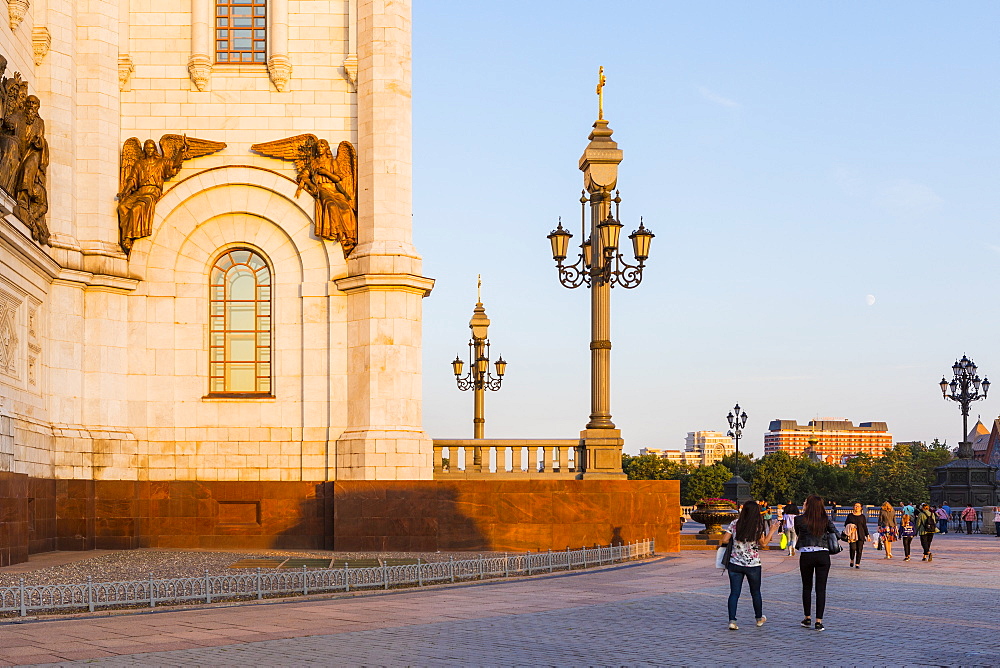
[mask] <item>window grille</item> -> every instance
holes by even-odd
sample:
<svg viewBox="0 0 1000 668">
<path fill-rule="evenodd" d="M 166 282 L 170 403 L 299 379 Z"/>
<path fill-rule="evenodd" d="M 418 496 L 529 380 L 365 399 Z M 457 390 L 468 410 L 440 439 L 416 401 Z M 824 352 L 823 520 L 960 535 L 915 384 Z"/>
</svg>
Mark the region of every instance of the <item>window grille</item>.
<svg viewBox="0 0 1000 668">
<path fill-rule="evenodd" d="M 271 271 L 262 257 L 249 249 L 232 249 L 222 254 L 217 260 L 211 272 L 210 289 L 210 333 L 209 351 L 210 371 L 209 394 L 271 395 Z"/>
<path fill-rule="evenodd" d="M 215 34 L 216 40 L 216 63 L 266 63 L 266 0 L 216 0 Z"/>
</svg>

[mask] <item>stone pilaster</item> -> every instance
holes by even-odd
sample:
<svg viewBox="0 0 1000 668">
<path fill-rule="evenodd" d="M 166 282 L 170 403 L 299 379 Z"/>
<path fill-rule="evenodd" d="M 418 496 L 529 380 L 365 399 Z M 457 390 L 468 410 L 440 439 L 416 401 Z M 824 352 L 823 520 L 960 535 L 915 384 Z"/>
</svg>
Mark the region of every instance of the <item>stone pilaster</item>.
<svg viewBox="0 0 1000 668">
<path fill-rule="evenodd" d="M 412 245 L 411 220 L 412 183 L 411 56 L 411 21 L 409 0 L 359 0 L 357 24 L 358 61 L 359 243 L 348 260 L 349 277 L 335 281 L 338 288 L 347 294 L 348 324 L 348 426 L 337 442 L 336 475 L 338 479 L 431 479 L 433 447 L 421 425 L 421 299 L 429 293 L 434 281 L 421 276 L 421 260 Z"/>
</svg>

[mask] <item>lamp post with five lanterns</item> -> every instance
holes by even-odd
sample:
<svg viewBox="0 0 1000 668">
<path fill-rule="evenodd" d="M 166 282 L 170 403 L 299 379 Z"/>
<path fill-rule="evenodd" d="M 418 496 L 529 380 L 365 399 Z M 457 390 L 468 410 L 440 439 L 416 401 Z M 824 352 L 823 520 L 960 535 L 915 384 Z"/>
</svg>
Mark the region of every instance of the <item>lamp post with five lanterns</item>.
<svg viewBox="0 0 1000 668">
<path fill-rule="evenodd" d="M 639 286 L 654 234 L 640 222 L 640 227 L 630 235 L 636 264 L 629 264 L 618 249 L 622 225 L 619 221 L 620 196 L 616 189 L 618 170 L 623 154 L 611 137 L 613 132 L 603 117 L 603 67 L 597 90 L 599 98 L 599 116 L 589 137 L 590 142 L 579 162 L 579 168 L 583 171 L 585 188 L 581 195 L 581 241 L 579 253 L 572 264 L 565 265 L 572 233 L 559 224 L 548 236 L 561 285 L 570 289 L 586 286 L 591 292 L 591 413 L 586 427 L 582 432 L 577 467 L 582 477 L 622 477 L 621 454 L 623 441 L 611 418 L 610 405 L 610 289 L 615 286 L 631 289 Z"/>
<path fill-rule="evenodd" d="M 978 366 L 964 354 L 961 359 L 956 361 L 952 368 L 953 372 L 953 379 L 949 382 L 943 377 L 939 384 L 944 399 L 959 403 L 963 421 L 963 428 L 962 437 L 958 450 L 959 457 L 968 459 L 973 456 L 971 444 L 968 440 L 968 419 L 970 406 L 972 402 L 986 398 L 990 384 L 989 380 L 985 378 L 981 380 L 977 374 Z"/>
</svg>

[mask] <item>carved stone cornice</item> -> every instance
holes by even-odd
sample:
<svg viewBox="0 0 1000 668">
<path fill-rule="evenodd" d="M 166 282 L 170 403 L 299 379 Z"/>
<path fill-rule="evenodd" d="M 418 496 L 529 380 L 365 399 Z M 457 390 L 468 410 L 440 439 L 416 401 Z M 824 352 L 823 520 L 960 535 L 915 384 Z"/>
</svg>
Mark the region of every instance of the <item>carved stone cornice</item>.
<svg viewBox="0 0 1000 668">
<path fill-rule="evenodd" d="M 364 274 L 337 279 L 333 281 L 338 290 L 349 294 L 354 292 L 373 291 L 403 291 L 417 293 L 424 297 L 429 296 L 434 285 L 434 279 L 410 274 Z"/>
</svg>

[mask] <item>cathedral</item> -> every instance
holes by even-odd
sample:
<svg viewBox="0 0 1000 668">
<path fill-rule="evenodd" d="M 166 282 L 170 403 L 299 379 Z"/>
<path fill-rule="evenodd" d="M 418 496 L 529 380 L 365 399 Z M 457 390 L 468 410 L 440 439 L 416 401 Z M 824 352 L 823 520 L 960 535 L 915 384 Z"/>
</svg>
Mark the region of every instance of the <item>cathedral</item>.
<svg viewBox="0 0 1000 668">
<path fill-rule="evenodd" d="M 0 140 L 0 503 L 9 499 L 12 515 L 0 540 L 0 564 L 24 559 L 24 551 L 100 545 L 101 522 L 132 521 L 136 528 L 106 532 L 110 546 L 139 546 L 155 499 L 217 498 L 224 525 L 261 524 L 266 483 L 344 480 L 416 480 L 432 478 L 432 443 L 421 426 L 421 302 L 433 286 L 411 241 L 411 49 L 409 2 L 378 0 L 95 0 L 74 2 L 9 0 L 1 31 Z M 129 509 L 109 510 L 112 498 L 129 496 Z"/>
</svg>

